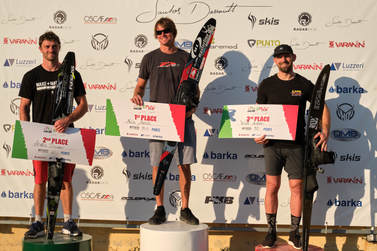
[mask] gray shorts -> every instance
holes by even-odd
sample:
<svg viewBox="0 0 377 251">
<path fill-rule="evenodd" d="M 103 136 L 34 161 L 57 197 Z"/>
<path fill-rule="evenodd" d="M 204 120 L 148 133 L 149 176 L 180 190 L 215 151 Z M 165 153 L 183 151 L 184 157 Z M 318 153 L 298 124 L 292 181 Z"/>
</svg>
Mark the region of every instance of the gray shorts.
<svg viewBox="0 0 377 251">
<path fill-rule="evenodd" d="M 288 174 L 288 179 L 302 179 L 303 177 L 304 151 L 304 147 L 290 149 L 288 148 L 278 148 L 270 146 L 264 148 L 265 160 L 265 169 L 267 175 L 277 176 L 281 175 L 283 167 Z"/>
<path fill-rule="evenodd" d="M 196 133 L 195 129 L 194 122 L 191 117 L 186 120 L 185 129 L 184 142 L 179 142 L 176 150 L 174 156 L 175 157 L 177 166 L 182 165 L 192 164 L 197 162 L 196 155 Z M 150 161 L 151 166 L 157 166 L 158 168 L 164 144 L 164 141 L 158 140 L 153 140 L 149 140 L 150 155 L 151 163 Z"/>
</svg>

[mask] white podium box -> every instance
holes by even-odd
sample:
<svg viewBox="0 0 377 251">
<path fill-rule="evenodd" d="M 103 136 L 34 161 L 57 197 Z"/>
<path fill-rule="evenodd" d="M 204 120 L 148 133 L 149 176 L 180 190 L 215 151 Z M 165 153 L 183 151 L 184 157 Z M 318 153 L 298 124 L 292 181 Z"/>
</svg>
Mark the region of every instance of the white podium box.
<svg viewBox="0 0 377 251">
<path fill-rule="evenodd" d="M 170 221 L 157 225 L 150 225 L 149 223 L 145 223 L 140 226 L 140 243 L 141 251 L 208 251 L 208 227 L 206 224 L 192 225 L 179 221 Z"/>
</svg>

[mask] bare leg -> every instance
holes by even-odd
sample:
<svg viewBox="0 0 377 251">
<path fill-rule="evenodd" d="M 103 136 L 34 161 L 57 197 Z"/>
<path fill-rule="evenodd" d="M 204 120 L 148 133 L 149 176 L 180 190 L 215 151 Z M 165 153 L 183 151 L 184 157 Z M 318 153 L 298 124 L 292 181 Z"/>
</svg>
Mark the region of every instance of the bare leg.
<svg viewBox="0 0 377 251">
<path fill-rule="evenodd" d="M 276 176 L 266 175 L 266 186 L 265 205 L 265 210 L 267 214 L 275 214 L 277 213 L 278 205 L 278 192 L 280 187 L 281 181 L 281 176 Z"/>
<path fill-rule="evenodd" d="M 45 200 L 46 196 L 46 182 L 39 184 L 35 184 L 34 188 L 34 192 L 33 197 L 34 195 L 35 214 L 43 217 L 44 205 Z"/>
<path fill-rule="evenodd" d="M 189 199 L 191 186 L 191 174 L 190 165 L 179 165 L 179 184 L 181 191 L 182 206 L 182 210 L 186 208 L 188 208 L 189 203 Z"/>
<path fill-rule="evenodd" d="M 302 205 L 302 188 L 303 180 L 301 179 L 291 179 L 290 181 L 289 179 L 289 184 L 291 192 L 291 196 L 290 205 L 291 214 L 296 217 L 301 217 Z"/>
<path fill-rule="evenodd" d="M 62 202 L 63 210 L 64 214 L 67 214 L 72 215 L 73 194 L 73 189 L 72 182 L 65 182 L 63 181 L 62 185 L 60 198 Z"/>
</svg>

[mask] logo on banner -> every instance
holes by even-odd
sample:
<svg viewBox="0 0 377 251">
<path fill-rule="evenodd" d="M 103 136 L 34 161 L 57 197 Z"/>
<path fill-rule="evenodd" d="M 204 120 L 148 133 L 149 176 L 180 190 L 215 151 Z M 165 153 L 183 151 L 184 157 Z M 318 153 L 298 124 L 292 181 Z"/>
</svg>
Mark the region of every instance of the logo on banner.
<svg viewBox="0 0 377 251">
<path fill-rule="evenodd" d="M 329 48 L 365 48 L 365 41 L 361 42 L 358 41 L 354 42 L 341 42 L 329 41 Z"/>
<path fill-rule="evenodd" d="M 108 46 L 109 43 L 108 36 L 102 33 L 98 33 L 93 36 L 92 37 L 91 44 L 94 49 L 98 51 L 105 50 Z"/>
<path fill-rule="evenodd" d="M 9 85 L 7 81 L 5 81 L 3 85 L 3 89 L 4 88 L 19 89 L 21 87 L 21 83 L 18 82 L 18 83 L 11 81 L 10 81 Z"/>
<path fill-rule="evenodd" d="M 274 48 L 280 45 L 281 44 L 280 40 L 262 40 L 251 39 L 247 40 L 247 42 L 250 48 L 253 48 L 255 45 L 255 48 Z"/>
<path fill-rule="evenodd" d="M 130 148 L 128 151 L 128 154 L 126 150 L 125 149 L 122 153 L 122 157 L 137 158 L 150 158 L 150 152 L 146 150 L 142 151 L 132 151 Z"/>
<path fill-rule="evenodd" d="M 250 13 L 248 16 L 248 19 L 251 23 L 251 27 L 253 30 L 256 24 L 261 25 L 279 25 L 279 19 L 275 19 L 274 17 L 270 18 L 266 17 L 265 19 L 259 19 L 259 21 L 258 22 L 257 18 Z"/>
<path fill-rule="evenodd" d="M 3 144 L 3 148 L 6 152 L 6 158 L 8 158 L 11 152 L 11 148 L 12 149 L 10 145 L 9 146 L 6 142 Z"/>
<path fill-rule="evenodd" d="M 338 104 L 336 112 L 337 116 L 340 120 L 345 121 L 351 120 L 354 116 L 355 115 L 355 111 L 354 106 L 348 103 L 343 103 L 339 105 Z"/>
<path fill-rule="evenodd" d="M 169 201 L 172 207 L 173 206 L 175 208 L 180 208 L 182 203 L 181 197 L 181 193 L 180 190 L 174 190 L 174 191 L 169 193 Z"/>
<path fill-rule="evenodd" d="M 67 19 L 67 15 L 64 11 L 60 10 L 58 10 L 58 11 L 54 13 L 53 18 L 53 19 L 57 24 L 61 24 L 65 23 Z"/>
<path fill-rule="evenodd" d="M 152 201 L 156 201 L 156 198 L 154 197 L 122 197 L 121 200 L 124 200 L 132 202 L 136 202 L 143 201 L 147 202 Z"/>
<path fill-rule="evenodd" d="M 53 19 L 56 24 L 59 24 L 57 25 L 49 26 L 50 29 L 71 29 L 71 26 L 62 26 L 67 20 L 67 15 L 64 11 L 60 10 L 57 10 L 53 15 Z"/>
<path fill-rule="evenodd" d="M 128 182 L 131 176 L 131 172 L 130 171 L 125 168 L 127 167 L 125 167 L 122 172 L 122 174 L 126 177 L 126 181 Z"/>
<path fill-rule="evenodd" d="M 206 129 L 206 130 L 203 136 L 206 137 L 211 137 L 215 135 L 218 135 L 219 133 L 219 129 Z"/>
<path fill-rule="evenodd" d="M 205 200 L 205 204 L 209 204 L 211 201 L 214 204 L 233 204 L 234 198 L 235 197 L 219 196 L 206 196 Z"/>
<path fill-rule="evenodd" d="M 220 49 L 233 50 L 237 50 L 238 48 L 238 44 L 226 45 L 215 45 L 215 40 L 213 39 L 211 44 L 210 47 L 212 49 Z"/>
<path fill-rule="evenodd" d="M 167 180 L 172 181 L 179 181 L 179 174 L 175 174 L 169 173 L 165 175 L 167 176 L 165 178 L 166 182 Z M 196 177 L 195 175 L 191 175 L 191 181 L 196 181 Z M 167 162 L 166 165 L 168 164 Z"/>
<path fill-rule="evenodd" d="M 326 42 L 312 42 L 305 40 L 300 40 L 297 38 L 293 38 L 290 42 L 290 46 L 291 46 L 299 50 L 303 50 L 307 49 L 311 47 L 318 46 L 324 44 L 326 44 Z"/>
<path fill-rule="evenodd" d="M 133 64 L 133 61 L 127 57 L 126 57 L 124 61 L 128 68 L 128 73 L 129 73 Z"/>
<path fill-rule="evenodd" d="M 314 31 L 317 29 L 313 28 L 307 28 L 311 23 L 312 21 L 312 17 L 310 13 L 306 12 L 303 12 L 298 15 L 298 19 L 297 20 L 299 24 L 305 28 L 293 28 L 294 31 Z"/>
<path fill-rule="evenodd" d="M 308 26 L 312 21 L 312 17 L 310 13 L 306 12 L 302 12 L 298 17 L 298 23 L 303 26 Z"/>
<path fill-rule="evenodd" d="M 106 105 L 98 105 L 88 104 L 88 111 L 86 112 L 98 112 L 102 113 L 106 112 Z"/>
<path fill-rule="evenodd" d="M 104 169 L 102 167 L 98 166 L 94 166 L 91 170 L 90 175 L 91 173 L 91 177 L 97 180 L 101 179 L 104 175 Z"/>
<path fill-rule="evenodd" d="M 4 37 L 3 44 L 37 44 L 38 39 L 37 38 L 33 39 L 29 37 L 28 39 L 13 39 L 6 37 Z"/>
<path fill-rule="evenodd" d="M 357 94 L 365 93 L 368 92 L 361 87 L 353 85 L 352 87 L 343 87 L 336 85 L 338 86 L 333 87 L 332 85 L 329 89 L 329 92 L 332 93 L 339 93 L 337 94 L 343 93 L 348 94 L 352 94 L 356 93 Z"/>
<path fill-rule="evenodd" d="M 340 161 L 359 161 L 361 160 L 361 156 L 359 156 L 355 154 L 348 154 L 346 155 L 341 155 L 340 157 Z"/>
<path fill-rule="evenodd" d="M 332 183 L 338 184 L 336 183 L 343 184 L 364 184 L 363 181 L 363 177 L 359 177 L 361 178 L 359 179 L 355 177 L 351 178 L 335 178 L 331 176 L 327 176 L 327 183 L 333 184 Z"/>
<path fill-rule="evenodd" d="M 331 131 L 330 136 L 333 139 L 339 141 L 349 142 L 350 141 L 354 141 L 360 138 L 361 137 L 361 133 L 354 129 L 348 128 L 341 128 L 343 129 L 338 129 Z"/>
<path fill-rule="evenodd" d="M 248 21 L 249 19 L 251 23 L 251 28 L 254 29 L 254 27 L 257 21 L 257 18 L 250 13 L 248 17 Z"/>
<path fill-rule="evenodd" d="M 105 134 L 105 128 L 92 128 L 90 125 L 88 129 L 91 129 L 96 130 L 96 134 L 99 135 Z M 85 126 L 84 129 L 86 129 Z"/>
<path fill-rule="evenodd" d="M 190 51 L 193 46 L 193 45 L 192 41 L 185 39 L 179 39 L 175 40 L 175 46 L 183 50 L 187 50 Z"/>
<path fill-rule="evenodd" d="M 1 22 L 1 24 L 6 24 L 21 25 L 26 23 L 29 22 L 35 21 L 36 19 L 40 19 L 42 18 L 32 17 L 20 16 L 18 17 L 14 15 L 14 13 L 10 14 L 9 14 L 5 20 L 4 18 Z"/>
<path fill-rule="evenodd" d="M 221 70 L 225 70 L 228 66 L 228 62 L 227 58 L 223 57 L 219 57 L 215 60 L 215 64 L 214 64 L 216 68 L 216 69 Z"/>
<path fill-rule="evenodd" d="M 206 159 L 219 159 L 226 160 L 224 159 L 236 160 L 237 158 L 237 154 L 235 153 L 229 153 L 228 151 L 225 153 L 216 153 L 212 151 L 211 151 L 210 155 L 206 152 L 204 153 L 203 158 Z"/>
<path fill-rule="evenodd" d="M 314 64 L 296 64 L 293 66 L 295 70 L 322 70 L 323 66 L 321 62 L 320 64 L 312 63 Z"/>
<path fill-rule="evenodd" d="M 218 114 L 222 114 L 223 110 L 222 108 L 217 108 L 203 107 L 203 114 L 209 114 L 207 115 Z"/>
<path fill-rule="evenodd" d="M 15 127 L 15 125 L 8 124 L 4 124 L 3 127 L 3 128 L 5 132 L 9 132 L 10 130 L 14 131 Z"/>
<path fill-rule="evenodd" d="M 148 43 L 148 40 L 146 36 L 142 34 L 140 34 L 135 37 L 134 42 L 135 46 L 139 48 L 145 48 Z"/>
<path fill-rule="evenodd" d="M 254 205 L 254 202 L 256 202 L 256 205 L 264 205 L 265 198 L 264 200 L 264 198 L 254 197 L 246 197 L 244 204 L 245 205 Z"/>
<path fill-rule="evenodd" d="M 114 199 L 114 195 L 110 194 L 99 193 L 89 192 L 82 192 L 80 195 L 81 200 L 101 201 L 113 201 Z"/>
<path fill-rule="evenodd" d="M 95 16 L 84 16 L 84 24 L 116 24 L 117 22 L 117 18 L 115 17 L 96 16 Z"/>
<path fill-rule="evenodd" d="M 258 87 L 254 87 L 250 85 L 245 85 L 245 92 L 257 92 L 258 91 Z"/>
<path fill-rule="evenodd" d="M 132 176 L 132 179 L 135 180 L 152 180 L 152 174 L 147 172 L 145 173 L 139 172 L 141 173 L 137 173 Z M 130 174 L 131 176 L 131 173 Z"/>
<path fill-rule="evenodd" d="M 265 19 L 260 19 L 259 21 L 259 25 L 279 25 L 279 19 L 275 19 L 274 17 L 270 18 L 266 17 Z"/>
<path fill-rule="evenodd" d="M 85 64 L 82 65 L 78 68 L 82 69 L 99 70 L 104 69 L 106 67 L 111 67 L 119 64 L 121 63 L 109 62 L 99 61 L 95 61 L 91 58 L 87 59 L 89 60 L 86 60 Z"/>
<path fill-rule="evenodd" d="M 201 176 L 203 177 L 203 181 L 220 181 L 231 182 L 235 182 L 237 180 L 237 176 L 235 175 L 226 174 L 222 173 L 205 173 Z"/>
<path fill-rule="evenodd" d="M 113 151 L 110 149 L 105 147 L 97 146 L 96 145 L 94 152 L 94 157 L 92 158 L 97 159 L 104 159 L 109 158 L 113 155 Z"/>
<path fill-rule="evenodd" d="M 1 194 L 2 199 L 3 198 L 20 199 L 34 199 L 33 194 L 34 193 L 27 193 L 26 191 L 20 192 L 15 192 L 8 190 L 8 195 L 4 190 Z"/>
<path fill-rule="evenodd" d="M 264 159 L 264 155 L 249 154 L 247 154 L 246 153 L 245 158 L 258 159 Z"/>
<path fill-rule="evenodd" d="M 263 172 L 258 172 L 260 173 L 256 173 L 248 174 L 245 178 L 246 181 L 251 184 L 265 186 L 266 184 L 266 174 Z"/>
<path fill-rule="evenodd" d="M 362 202 L 358 200 L 352 200 L 354 199 L 348 200 L 341 200 L 335 199 L 333 202 L 331 199 L 327 202 L 327 206 L 332 207 L 330 206 L 341 207 L 362 207 Z"/>
<path fill-rule="evenodd" d="M 15 60 L 16 59 L 6 59 L 4 65 L 4 66 L 9 67 L 9 66 L 13 66 L 13 64 Z"/>
<path fill-rule="evenodd" d="M 330 70 L 333 71 L 343 70 L 344 71 L 362 71 L 364 68 L 364 63 L 360 64 L 356 64 L 342 63 L 332 63 L 331 66 Z"/>
<path fill-rule="evenodd" d="M 331 27 L 335 26 L 341 28 L 349 27 L 349 26 L 357 24 L 361 24 L 363 22 L 368 22 L 368 20 L 360 20 L 362 19 L 353 20 L 349 18 L 342 18 L 337 15 L 338 16 L 334 16 L 331 21 L 325 24 L 325 27 Z"/>
<path fill-rule="evenodd" d="M 109 84 L 92 84 L 84 83 L 84 88 L 87 90 L 116 90 L 116 83 L 112 84 L 108 83 Z"/>
<path fill-rule="evenodd" d="M 36 59 L 34 60 L 15 59 L 14 59 L 6 59 L 3 66 L 6 67 L 12 67 L 14 64 L 15 62 L 15 66 L 20 67 L 31 67 L 36 65 Z"/>
<path fill-rule="evenodd" d="M 9 170 L 5 169 L 1 169 L 0 175 L 3 176 L 7 176 L 5 175 L 12 176 L 34 176 L 34 171 L 29 171 L 31 170 L 26 169 L 26 171 Z"/>
</svg>

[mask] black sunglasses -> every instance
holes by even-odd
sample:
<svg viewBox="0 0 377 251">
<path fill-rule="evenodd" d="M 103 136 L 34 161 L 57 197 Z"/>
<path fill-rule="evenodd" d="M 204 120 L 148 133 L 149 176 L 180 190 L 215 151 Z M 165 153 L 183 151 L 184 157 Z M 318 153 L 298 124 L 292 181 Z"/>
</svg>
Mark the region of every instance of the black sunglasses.
<svg viewBox="0 0 377 251">
<path fill-rule="evenodd" d="M 166 28 L 166 29 L 158 31 L 156 31 L 157 36 L 158 35 L 161 35 L 163 31 L 165 34 L 171 33 L 171 28 Z"/>
</svg>

